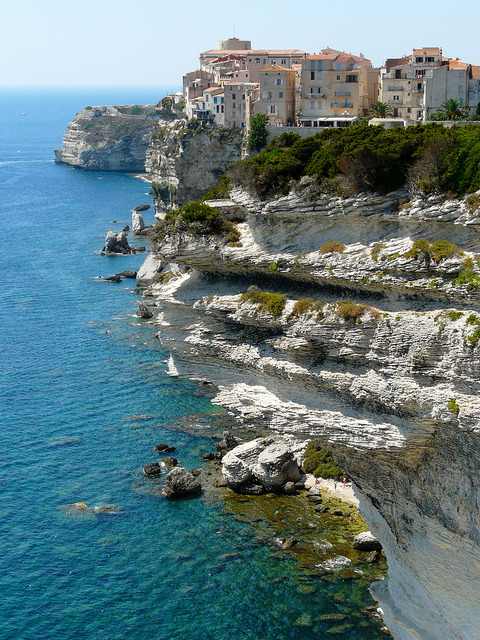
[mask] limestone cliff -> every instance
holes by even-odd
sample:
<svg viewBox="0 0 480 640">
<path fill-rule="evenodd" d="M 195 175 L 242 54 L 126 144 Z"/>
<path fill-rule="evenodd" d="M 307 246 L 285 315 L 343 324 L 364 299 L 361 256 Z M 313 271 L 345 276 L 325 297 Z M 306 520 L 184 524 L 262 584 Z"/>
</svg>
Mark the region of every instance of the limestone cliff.
<svg viewBox="0 0 480 640">
<path fill-rule="evenodd" d="M 230 164 L 240 159 L 243 134 L 240 129 L 219 128 L 214 129 L 202 127 L 197 121 L 188 121 L 183 118 L 168 122 L 160 121 L 152 135 L 152 139 L 147 151 L 146 170 L 152 183 L 156 212 L 161 215 L 166 211 L 202 196 L 212 187 L 217 185 L 220 177 Z"/>
<path fill-rule="evenodd" d="M 220 387 L 214 401 L 235 413 L 239 420 L 280 433 L 321 437 L 353 479 L 368 525 L 384 546 L 389 565 L 389 577 L 374 589 L 391 633 L 398 640 L 479 640 L 480 612 L 476 590 L 480 562 L 479 463 L 480 428 L 480 284 L 478 223 L 475 200 L 434 197 L 410 200 L 406 193 L 352 197 L 320 196 L 309 200 L 302 191 L 270 201 L 261 201 L 237 189 L 230 195 L 236 207 L 243 208 L 245 221 L 238 224 L 239 241 L 230 242 L 218 236 L 179 235 L 162 237 L 149 259 L 150 286 L 143 294 L 156 304 L 160 339 L 173 355 L 173 364 L 180 375 L 208 378 Z"/>
<path fill-rule="evenodd" d="M 88 107 L 79 113 L 73 121 L 68 124 L 64 137 L 62 148 L 55 150 L 55 161 L 91 171 L 115 171 L 144 172 L 146 152 L 158 114 L 153 106 L 134 106 L 100 107 Z"/>
</svg>

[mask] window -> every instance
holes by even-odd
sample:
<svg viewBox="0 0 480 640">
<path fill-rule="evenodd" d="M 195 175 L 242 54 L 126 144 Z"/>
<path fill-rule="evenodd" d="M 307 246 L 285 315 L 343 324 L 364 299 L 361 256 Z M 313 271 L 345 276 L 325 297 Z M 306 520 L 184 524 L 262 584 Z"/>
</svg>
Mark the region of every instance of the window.
<svg viewBox="0 0 480 640">
<path fill-rule="evenodd" d="M 287 64 L 287 60 L 286 59 L 282 59 L 281 62 L 282 65 L 286 65 Z"/>
<path fill-rule="evenodd" d="M 396 69 L 395 72 L 395 78 L 397 79 L 401 78 L 401 69 Z"/>
<path fill-rule="evenodd" d="M 242 100 L 245 100 L 245 94 L 242 94 Z"/>
<path fill-rule="evenodd" d="M 276 61 L 274 58 L 272 61 L 272 65 L 276 65 Z"/>
<path fill-rule="evenodd" d="M 314 71 L 315 67 L 315 61 L 313 60 L 311 60 L 310 67 L 311 71 Z"/>
<path fill-rule="evenodd" d="M 340 75 L 337 75 L 336 77 L 337 81 L 340 81 Z"/>
<path fill-rule="evenodd" d="M 232 117 L 235 118 L 236 116 L 236 114 L 234 110 L 232 113 Z"/>
<path fill-rule="evenodd" d="M 276 105 L 269 105 L 269 114 L 271 115 L 275 115 L 277 113 L 277 109 Z"/>
<path fill-rule="evenodd" d="M 318 73 L 318 80 L 321 80 L 322 78 L 322 73 L 320 70 Z"/>
<path fill-rule="evenodd" d="M 422 63 L 423 61 L 423 57 L 416 57 L 415 62 L 418 63 Z"/>
<path fill-rule="evenodd" d="M 214 104 L 217 104 L 217 99 L 215 96 L 213 99 Z"/>
<path fill-rule="evenodd" d="M 283 79 L 281 78 L 276 78 L 275 81 L 275 85 L 278 86 L 284 85 L 283 84 Z"/>
<path fill-rule="evenodd" d="M 260 58 L 255 58 L 254 61 L 255 64 L 260 64 L 261 62 Z"/>
<path fill-rule="evenodd" d="M 322 61 L 320 60 L 318 61 L 317 62 L 317 67 L 318 71 L 322 71 Z"/>
<path fill-rule="evenodd" d="M 338 62 L 336 64 L 336 68 L 337 70 L 341 70 L 342 66 L 342 64 Z"/>
<path fill-rule="evenodd" d="M 235 100 L 236 98 L 236 94 L 232 94 L 232 100 Z"/>
<path fill-rule="evenodd" d="M 224 104 L 222 104 L 221 107 L 221 113 L 224 113 Z"/>
<path fill-rule="evenodd" d="M 313 110 L 315 109 L 315 104 L 314 102 L 310 102 L 310 109 Z"/>
<path fill-rule="evenodd" d="M 435 62 L 434 57 L 430 56 L 429 56 L 425 58 L 425 62 Z"/>
<path fill-rule="evenodd" d="M 283 98 L 283 92 L 279 92 L 279 98 Z"/>
<path fill-rule="evenodd" d="M 459 85 L 458 90 L 459 93 L 462 93 L 463 89 L 462 85 Z"/>
<path fill-rule="evenodd" d="M 318 86 L 320 87 L 317 87 L 317 92 L 318 94 L 322 94 L 322 87 Z"/>
<path fill-rule="evenodd" d="M 313 80 L 315 79 L 315 72 L 313 71 L 311 71 L 310 75 L 310 79 Z"/>
<path fill-rule="evenodd" d="M 346 82 L 349 83 L 356 83 L 358 82 L 358 78 L 357 75 L 347 75 L 346 78 Z"/>
<path fill-rule="evenodd" d="M 269 91 L 267 94 L 267 99 L 272 99 L 272 93 Z"/>
<path fill-rule="evenodd" d="M 464 76 L 464 72 L 465 71 L 461 70 L 459 72 L 459 78 L 463 78 Z"/>
<path fill-rule="evenodd" d="M 319 101 L 318 100 L 317 107 L 319 110 L 322 109 L 322 103 L 323 102 Z"/>
<path fill-rule="evenodd" d="M 232 107 L 232 109 L 235 109 L 236 108 L 236 104 L 237 103 L 233 102 Z"/>
</svg>

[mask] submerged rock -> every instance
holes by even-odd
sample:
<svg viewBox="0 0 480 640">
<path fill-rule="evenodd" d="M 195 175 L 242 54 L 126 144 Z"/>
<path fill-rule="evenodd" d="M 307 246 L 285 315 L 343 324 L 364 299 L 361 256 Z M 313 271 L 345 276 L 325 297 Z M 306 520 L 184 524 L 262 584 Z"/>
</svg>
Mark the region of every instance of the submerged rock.
<svg viewBox="0 0 480 640">
<path fill-rule="evenodd" d="M 164 492 L 167 498 L 171 499 L 191 496 L 200 494 L 202 490 L 202 483 L 183 467 L 175 467 L 166 475 Z"/>
<path fill-rule="evenodd" d="M 175 457 L 170 456 L 163 458 L 159 463 L 165 465 L 168 469 L 172 469 L 178 465 L 178 461 Z"/>
<path fill-rule="evenodd" d="M 168 445 L 169 444 L 164 443 L 160 443 L 154 447 L 155 450 L 160 453 L 168 453 L 172 452 L 176 450 L 176 447 Z"/>
</svg>

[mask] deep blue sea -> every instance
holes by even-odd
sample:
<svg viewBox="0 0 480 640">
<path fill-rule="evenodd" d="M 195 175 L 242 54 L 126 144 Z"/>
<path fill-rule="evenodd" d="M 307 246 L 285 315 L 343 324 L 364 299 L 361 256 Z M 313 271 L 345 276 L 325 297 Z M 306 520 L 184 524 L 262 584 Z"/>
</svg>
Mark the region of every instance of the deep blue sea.
<svg viewBox="0 0 480 640">
<path fill-rule="evenodd" d="M 352 581 L 327 582 L 304 576 L 294 560 L 274 554 L 268 546 L 252 544 L 255 528 L 225 515 L 221 507 L 199 499 L 169 503 L 157 493 L 155 483 L 142 477 L 143 464 L 159 459 L 151 449 L 161 441 L 177 445 L 177 455 L 187 467 L 198 466 L 198 456 L 212 449 L 212 440 L 172 429 L 172 425 L 207 422 L 219 412 L 192 382 L 170 378 L 165 374 L 167 354 L 161 349 L 153 328 L 136 320 L 132 280 L 113 285 L 95 278 L 141 265 L 142 255 L 111 258 L 98 255 L 107 229 L 119 230 L 129 222 L 132 208 L 151 201 L 146 184 L 128 175 L 84 172 L 53 162 L 53 147 L 60 147 L 66 125 L 85 105 L 154 103 L 165 93 L 161 88 L 148 90 L 0 91 L 0 220 L 3 239 L 0 254 L 0 426 L 0 640 L 241 640 L 306 640 L 335 637 L 341 640 L 376 640 L 385 636 L 358 611 L 371 601 L 365 589 Z M 92 507 L 115 504 L 122 509 L 116 514 L 73 515 L 58 506 L 81 501 Z M 321 619 L 321 615 L 345 612 L 350 627 L 342 629 L 338 621 Z"/>
</svg>

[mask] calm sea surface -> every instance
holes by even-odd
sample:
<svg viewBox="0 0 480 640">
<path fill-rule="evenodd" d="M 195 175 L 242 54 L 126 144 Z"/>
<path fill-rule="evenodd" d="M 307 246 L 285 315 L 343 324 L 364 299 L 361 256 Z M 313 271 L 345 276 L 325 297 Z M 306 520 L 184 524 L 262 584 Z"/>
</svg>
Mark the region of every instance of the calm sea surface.
<svg viewBox="0 0 480 640">
<path fill-rule="evenodd" d="M 142 256 L 109 258 L 98 255 L 107 229 L 121 230 L 136 205 L 151 202 L 147 185 L 127 175 L 83 172 L 53 163 L 53 148 L 60 146 L 66 124 L 87 104 L 155 103 L 166 91 L 158 90 L 0 92 L 0 217 L 3 239 L 0 254 L 0 419 L 0 640 L 167 640 L 308 639 L 334 637 L 344 640 L 375 640 L 385 636 L 358 611 L 371 600 L 364 587 L 350 581 L 327 582 L 302 575 L 294 560 L 275 556 L 269 547 L 253 544 L 255 528 L 226 516 L 220 507 L 198 499 L 169 503 L 155 493 L 155 484 L 142 477 L 142 465 L 157 459 L 151 448 L 162 440 L 177 445 L 180 461 L 189 467 L 198 466 L 198 456 L 212 449 L 212 440 L 170 430 L 173 424 L 208 420 L 219 412 L 192 382 L 167 377 L 165 357 L 153 330 L 134 319 L 135 299 L 128 280 L 119 285 L 99 282 L 95 277 L 141 266 Z M 73 515 L 57 506 L 82 501 L 92 507 L 113 504 L 122 508 L 118 514 Z M 346 613 L 344 623 L 321 616 Z"/>
</svg>

